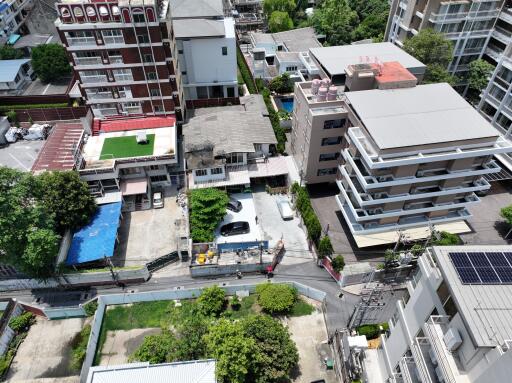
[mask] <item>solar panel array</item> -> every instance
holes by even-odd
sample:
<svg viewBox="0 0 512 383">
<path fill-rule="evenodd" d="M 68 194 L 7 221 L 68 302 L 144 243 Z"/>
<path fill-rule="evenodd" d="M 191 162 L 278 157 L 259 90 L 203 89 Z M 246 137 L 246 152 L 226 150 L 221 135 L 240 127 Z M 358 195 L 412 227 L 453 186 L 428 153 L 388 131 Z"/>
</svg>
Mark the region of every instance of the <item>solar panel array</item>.
<svg viewBox="0 0 512 383">
<path fill-rule="evenodd" d="M 463 284 L 512 284 L 512 252 L 450 252 L 449 256 L 458 274 L 460 279 Z"/>
</svg>

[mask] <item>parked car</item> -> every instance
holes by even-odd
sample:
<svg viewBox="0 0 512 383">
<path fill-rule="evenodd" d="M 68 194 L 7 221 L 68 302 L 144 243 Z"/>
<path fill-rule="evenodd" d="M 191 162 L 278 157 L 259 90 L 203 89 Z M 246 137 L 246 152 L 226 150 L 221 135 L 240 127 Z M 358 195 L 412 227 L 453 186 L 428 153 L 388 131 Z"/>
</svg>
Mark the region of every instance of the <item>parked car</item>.
<svg viewBox="0 0 512 383">
<path fill-rule="evenodd" d="M 163 208 L 164 206 L 164 200 L 161 192 L 157 192 L 153 194 L 153 208 Z"/>
<path fill-rule="evenodd" d="M 250 227 L 248 222 L 244 221 L 240 221 L 236 222 L 233 222 L 222 226 L 220 230 L 222 236 L 229 236 L 234 235 L 245 234 L 250 232 Z"/>
<path fill-rule="evenodd" d="M 227 209 L 228 209 L 234 212 L 239 212 L 242 210 L 242 206 L 241 202 L 235 199 L 231 198 L 230 198 L 228 202 Z"/>
<path fill-rule="evenodd" d="M 281 200 L 277 202 L 277 203 L 279 211 L 283 220 L 288 220 L 293 219 L 294 214 L 290 202 L 286 200 Z"/>
</svg>

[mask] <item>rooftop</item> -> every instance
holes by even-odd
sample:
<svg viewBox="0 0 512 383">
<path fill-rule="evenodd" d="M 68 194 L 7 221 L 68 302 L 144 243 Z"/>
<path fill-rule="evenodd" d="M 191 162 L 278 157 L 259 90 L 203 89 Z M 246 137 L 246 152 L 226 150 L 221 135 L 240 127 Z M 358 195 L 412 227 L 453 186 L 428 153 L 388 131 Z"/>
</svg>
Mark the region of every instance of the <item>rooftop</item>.
<svg viewBox="0 0 512 383">
<path fill-rule="evenodd" d="M 19 71 L 21 66 L 32 60 L 30 59 L 18 59 L 14 60 L 0 60 L 0 82 L 11 82 L 15 80 L 15 78 Z"/>
<path fill-rule="evenodd" d="M 22 37 L 15 43 L 13 47 L 16 49 L 19 49 L 27 47 L 34 47 L 45 44 L 49 43 L 52 39 L 52 35 L 27 34 L 29 35 L 20 36 Z"/>
<path fill-rule="evenodd" d="M 215 368 L 216 364 L 215 360 L 200 360 L 196 361 L 167 363 L 162 364 L 136 363 L 114 366 L 98 366 L 90 368 L 87 383 L 110 383 L 114 382 L 133 383 L 147 382 L 156 383 L 216 383 L 215 372 Z"/>
<path fill-rule="evenodd" d="M 398 82 L 407 81 L 417 81 L 416 77 L 398 62 L 394 61 L 395 62 L 385 62 L 380 65 L 376 64 L 370 64 L 373 68 L 377 67 L 380 72 L 376 77 L 377 83 L 381 84 Z"/>
<path fill-rule="evenodd" d="M 173 26 L 176 38 L 207 37 L 211 37 L 224 36 L 226 32 L 225 29 L 224 20 L 198 19 L 179 19 L 173 21 Z"/>
<path fill-rule="evenodd" d="M 382 43 L 360 44 L 339 46 L 312 48 L 310 50 L 311 54 L 315 57 L 330 76 L 343 75 L 347 67 L 352 64 L 363 63 L 376 58 L 381 62 L 388 62 L 397 61 L 404 67 L 410 70 L 415 69 L 424 72 L 425 65 L 398 47 L 391 43 L 387 42 Z"/>
<path fill-rule="evenodd" d="M 306 27 L 282 32 L 272 33 L 273 34 L 267 33 L 253 32 L 252 35 L 255 42 L 264 44 L 267 43 L 283 44 L 288 52 L 305 52 L 312 48 L 316 48 L 322 46 L 317 39 L 314 29 L 310 27 Z"/>
<path fill-rule="evenodd" d="M 98 119 L 95 119 L 93 125 L 93 130 L 101 133 L 147 129 L 170 127 L 175 126 L 176 120 L 174 116 L 167 116 L 165 117 L 155 116 L 153 117 L 141 117 L 133 118 L 111 119 L 102 120 Z"/>
<path fill-rule="evenodd" d="M 503 344 L 505 340 L 510 340 L 512 332 L 512 284 L 490 284 L 476 285 L 462 284 L 455 268 L 449 256 L 450 252 L 512 252 L 512 246 L 445 246 L 433 248 L 433 256 L 435 257 L 437 266 L 441 272 L 445 281 L 449 287 L 451 295 L 458 307 L 458 311 L 467 325 L 466 327 L 477 346 L 482 347 L 492 347 Z"/>
<path fill-rule="evenodd" d="M 219 18 L 224 16 L 223 1 L 221 0 L 170 0 L 171 19 L 184 18 Z"/>
<path fill-rule="evenodd" d="M 482 139 L 497 138 L 500 134 L 468 103 L 447 83 L 439 83 L 399 89 L 381 90 L 376 89 L 344 93 L 346 98 L 356 112 L 373 140 L 381 150 L 407 147 Z"/>
</svg>

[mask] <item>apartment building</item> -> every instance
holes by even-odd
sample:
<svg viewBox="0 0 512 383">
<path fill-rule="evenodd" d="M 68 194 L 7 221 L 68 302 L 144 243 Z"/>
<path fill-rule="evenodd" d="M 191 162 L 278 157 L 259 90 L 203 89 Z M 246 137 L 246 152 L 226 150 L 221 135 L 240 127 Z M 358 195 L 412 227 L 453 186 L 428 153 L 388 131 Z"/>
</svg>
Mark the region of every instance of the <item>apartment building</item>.
<svg viewBox="0 0 512 383">
<path fill-rule="evenodd" d="M 224 16 L 224 5 L 222 0 L 170 0 L 170 16 L 172 20 L 173 36 L 172 49 L 177 60 L 177 72 L 184 90 L 184 96 L 189 106 L 203 106 L 215 101 L 219 104 L 231 101 L 238 96 L 236 49 L 235 22 L 233 18 Z"/>
<path fill-rule="evenodd" d="M 168 2 L 164 0 L 150 0 L 146 1 L 132 0 L 109 1 L 100 3 L 90 0 L 62 0 L 56 4 L 59 16 L 55 23 L 58 33 L 69 54 L 71 63 L 78 80 L 81 93 L 96 117 L 120 115 L 175 115 L 178 121 L 182 121 L 183 103 L 182 92 L 177 78 L 170 44 L 173 35 L 168 24 Z"/>
<path fill-rule="evenodd" d="M 512 246 L 485 246 L 473 246 L 433 247 L 418 259 L 418 270 L 413 280 L 407 283 L 408 297 L 397 302 L 397 309 L 391 320 L 389 334 L 381 336 L 381 347 L 379 351 L 379 360 L 385 368 L 383 374 L 389 382 L 422 383 L 469 383 L 510 382 L 512 359 L 511 343 L 512 325 L 511 303 L 512 291 Z"/>
<path fill-rule="evenodd" d="M 309 184 L 328 182 L 335 182 L 338 164 L 340 159 L 341 149 L 347 145 L 345 137 L 348 127 L 351 123 L 349 116 L 350 110 L 346 104 L 344 94 L 348 89 L 345 85 L 347 74 L 347 70 L 352 64 L 365 63 L 371 60 L 377 62 L 397 62 L 421 80 L 425 71 L 425 66 L 420 62 L 397 47 L 390 43 L 379 43 L 331 47 L 321 47 L 310 49 L 309 54 L 314 62 L 320 76 L 324 78 L 323 83 L 318 80 L 297 83 L 295 88 L 294 101 L 294 108 L 292 118 L 291 153 L 303 180 Z M 323 95 L 318 96 L 318 92 L 322 86 Z M 386 67 L 391 71 L 391 65 Z"/>
<path fill-rule="evenodd" d="M 231 0 L 232 14 L 235 20 L 235 27 L 237 32 L 244 33 L 256 30 L 263 29 L 264 25 L 264 20 L 262 6 L 263 0 Z"/>
<path fill-rule="evenodd" d="M 33 0 L 2 0 L 0 3 L 0 45 L 4 45 L 6 42 L 11 42 L 14 44 L 15 41 L 10 41 L 11 35 L 29 33 L 25 25 L 26 18 L 33 6 Z"/>
</svg>

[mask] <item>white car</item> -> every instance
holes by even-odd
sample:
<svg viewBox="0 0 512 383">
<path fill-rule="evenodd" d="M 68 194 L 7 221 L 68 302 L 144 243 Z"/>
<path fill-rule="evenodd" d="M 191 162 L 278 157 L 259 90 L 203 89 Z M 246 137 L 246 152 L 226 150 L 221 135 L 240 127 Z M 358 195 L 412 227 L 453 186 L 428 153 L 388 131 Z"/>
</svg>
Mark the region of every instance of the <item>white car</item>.
<svg viewBox="0 0 512 383">
<path fill-rule="evenodd" d="M 288 220 L 293 219 L 294 214 L 290 202 L 286 200 L 282 200 L 277 202 L 278 208 L 283 219 L 284 220 Z"/>
<path fill-rule="evenodd" d="M 164 206 L 164 201 L 162 197 L 162 193 L 161 192 L 157 192 L 153 194 L 153 208 L 163 208 Z"/>
</svg>

